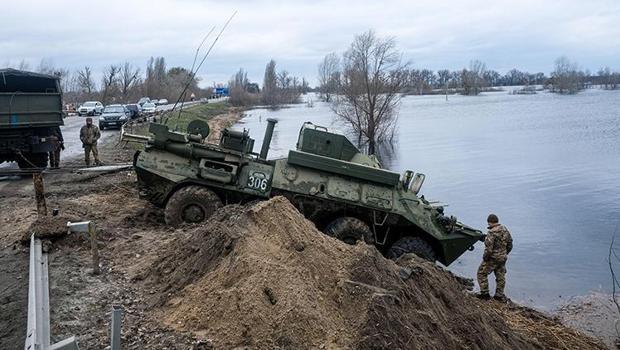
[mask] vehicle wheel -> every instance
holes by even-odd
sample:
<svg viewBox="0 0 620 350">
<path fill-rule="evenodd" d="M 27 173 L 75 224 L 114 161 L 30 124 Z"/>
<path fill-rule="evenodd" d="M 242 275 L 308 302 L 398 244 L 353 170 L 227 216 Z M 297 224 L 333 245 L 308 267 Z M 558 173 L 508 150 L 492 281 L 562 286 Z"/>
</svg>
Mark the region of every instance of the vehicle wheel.
<svg viewBox="0 0 620 350">
<path fill-rule="evenodd" d="M 422 258 L 429 261 L 433 262 L 437 260 L 437 256 L 435 251 L 431 245 L 427 241 L 422 238 L 413 236 L 406 236 L 396 241 L 389 249 L 387 253 L 387 258 L 394 260 L 398 258 L 402 255 L 408 253 L 413 253 Z"/>
<path fill-rule="evenodd" d="M 341 217 L 336 219 L 327 225 L 324 230 L 325 234 L 343 241 L 348 244 L 356 244 L 357 241 L 362 239 L 369 244 L 374 244 L 374 235 L 367 224 L 361 220 L 354 217 Z"/>
<path fill-rule="evenodd" d="M 205 221 L 219 208 L 222 206 L 222 202 L 217 195 L 206 187 L 198 186 L 187 186 L 176 191 L 170 198 L 167 203 L 164 211 L 166 223 L 171 226 L 178 226 L 182 223 L 197 223 Z"/>
<path fill-rule="evenodd" d="M 105 130 L 105 126 L 100 124 L 99 127 L 100 130 Z"/>
<path fill-rule="evenodd" d="M 46 168 L 48 163 L 48 153 L 34 153 L 32 154 L 23 154 L 23 158 L 19 156 L 17 162 L 20 169 Z"/>
</svg>

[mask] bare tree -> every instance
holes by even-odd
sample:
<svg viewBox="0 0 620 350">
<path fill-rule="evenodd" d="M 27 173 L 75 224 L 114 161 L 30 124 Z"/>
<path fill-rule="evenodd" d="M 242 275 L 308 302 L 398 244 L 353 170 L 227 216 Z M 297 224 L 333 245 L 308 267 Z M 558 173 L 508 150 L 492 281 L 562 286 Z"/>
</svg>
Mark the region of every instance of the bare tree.
<svg viewBox="0 0 620 350">
<path fill-rule="evenodd" d="M 85 93 L 87 98 L 91 98 L 94 91 L 96 89 L 94 81 L 92 76 L 92 72 L 89 66 L 85 66 L 83 69 L 77 72 L 77 77 L 78 85 L 82 92 Z"/>
<path fill-rule="evenodd" d="M 113 95 L 114 91 L 117 87 L 119 76 L 121 70 L 121 66 L 112 64 L 105 68 L 103 73 L 102 84 L 102 103 L 107 104 Z"/>
<path fill-rule="evenodd" d="M 470 69 L 463 69 L 461 73 L 461 82 L 463 89 L 463 94 L 473 96 L 477 95 L 481 92 L 482 88 L 486 86 L 485 75 L 486 69 L 486 65 L 482 62 L 478 60 L 470 61 Z"/>
<path fill-rule="evenodd" d="M 600 80 L 600 84 L 602 85 L 604 89 L 609 90 L 615 90 L 620 83 L 620 73 L 616 72 L 612 72 L 609 67 L 602 67 L 598 72 L 598 76 Z"/>
<path fill-rule="evenodd" d="M 120 88 L 122 97 L 124 102 L 128 102 L 128 98 L 130 90 L 133 87 L 139 82 L 140 78 L 140 70 L 138 67 L 134 67 L 131 63 L 125 62 L 122 66 L 119 79 L 120 81 Z"/>
<path fill-rule="evenodd" d="M 336 53 L 330 53 L 324 57 L 323 61 L 319 64 L 318 69 L 319 91 L 321 97 L 325 102 L 330 102 L 332 94 L 336 92 L 340 74 L 340 59 Z"/>
<path fill-rule="evenodd" d="M 263 84 L 263 90 L 262 97 L 263 103 L 273 106 L 277 105 L 277 83 L 276 62 L 272 58 L 268 63 L 265 69 Z"/>
<path fill-rule="evenodd" d="M 573 94 L 584 88 L 580 77 L 584 74 L 579 71 L 579 67 L 577 63 L 570 61 L 565 55 L 555 60 L 555 68 L 551 75 L 551 91 L 563 94 Z"/>
<path fill-rule="evenodd" d="M 401 62 L 401 54 L 396 50 L 394 38 L 377 38 L 372 30 L 356 36 L 348 51 L 343 56 L 343 69 L 338 92 L 332 100 L 332 109 L 339 118 L 349 125 L 358 136 L 358 143 L 367 145 L 367 154 L 376 154 L 378 143 L 392 140 L 397 119 L 396 111 L 400 101 L 400 93 L 407 81 L 407 65 Z"/>
<path fill-rule="evenodd" d="M 259 98 L 258 93 L 254 87 L 255 84 L 251 84 L 247 76 L 247 72 L 241 67 L 238 72 L 234 74 L 229 83 L 229 102 L 236 106 L 247 106 L 257 104 Z"/>
<path fill-rule="evenodd" d="M 28 70 L 30 67 L 29 63 L 24 59 L 22 59 L 19 64 L 18 63 L 17 69 L 22 70 Z"/>
</svg>

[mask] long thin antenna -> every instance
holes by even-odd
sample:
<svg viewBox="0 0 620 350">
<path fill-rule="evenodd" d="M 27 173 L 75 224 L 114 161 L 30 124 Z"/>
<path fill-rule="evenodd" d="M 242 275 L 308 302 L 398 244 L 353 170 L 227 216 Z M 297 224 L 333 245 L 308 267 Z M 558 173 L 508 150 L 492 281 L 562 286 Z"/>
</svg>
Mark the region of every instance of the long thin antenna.
<svg viewBox="0 0 620 350">
<path fill-rule="evenodd" d="M 196 74 L 197 73 L 217 42 L 224 31 L 237 13 L 236 10 L 230 17 L 220 31 L 212 43 L 200 62 L 196 69 L 190 72 L 190 77 L 188 81 L 176 102 L 171 110 L 172 113 L 181 99 L 185 94 L 191 83 L 194 79 Z M 180 118 L 181 113 L 183 104 L 182 101 L 181 107 L 178 118 Z"/>
<path fill-rule="evenodd" d="M 194 68 L 201 49 L 207 39 L 212 33 L 215 29 L 215 25 L 211 29 L 204 37 L 197 48 L 194 56 L 192 65 L 190 71 L 190 73 L 194 71 Z M 181 99 L 184 99 L 184 96 L 180 96 Z M 177 103 L 178 101 L 180 99 L 177 99 Z M 190 82 L 191 84 L 191 79 Z"/>
</svg>

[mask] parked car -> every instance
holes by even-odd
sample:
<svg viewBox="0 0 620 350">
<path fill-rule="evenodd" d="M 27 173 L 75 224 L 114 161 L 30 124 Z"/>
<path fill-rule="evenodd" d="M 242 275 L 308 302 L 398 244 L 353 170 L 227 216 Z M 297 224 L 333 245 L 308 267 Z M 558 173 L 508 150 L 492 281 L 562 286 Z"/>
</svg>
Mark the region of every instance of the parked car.
<svg viewBox="0 0 620 350">
<path fill-rule="evenodd" d="M 101 115 L 104 109 L 104 107 L 102 103 L 98 101 L 88 101 L 84 103 L 78 108 L 78 114 L 79 116 L 88 115 L 88 116 Z"/>
<path fill-rule="evenodd" d="M 151 102 L 150 98 L 148 97 L 143 97 L 142 99 L 141 97 L 137 103 L 139 105 L 142 107 L 145 103 Z"/>
<path fill-rule="evenodd" d="M 124 106 L 119 104 L 105 106 L 103 112 L 99 118 L 99 127 L 102 131 L 106 128 L 115 127 L 119 128 L 130 119 L 131 112 Z"/>
<path fill-rule="evenodd" d="M 142 105 L 142 108 L 143 114 L 148 115 L 154 114 L 156 111 L 156 106 L 155 104 L 151 102 L 147 102 Z"/>
<path fill-rule="evenodd" d="M 157 104 L 160 105 L 165 105 L 169 103 L 167 99 L 160 99 Z"/>
<path fill-rule="evenodd" d="M 142 113 L 142 107 L 138 104 L 128 104 L 124 106 L 129 110 L 131 119 L 136 119 L 140 117 Z"/>
</svg>

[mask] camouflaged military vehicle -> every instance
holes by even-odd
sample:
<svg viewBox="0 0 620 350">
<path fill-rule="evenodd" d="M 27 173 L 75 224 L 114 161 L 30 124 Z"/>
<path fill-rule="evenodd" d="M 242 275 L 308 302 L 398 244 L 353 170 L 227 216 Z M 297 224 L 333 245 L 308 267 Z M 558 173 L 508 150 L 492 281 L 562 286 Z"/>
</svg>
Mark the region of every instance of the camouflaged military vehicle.
<svg viewBox="0 0 620 350">
<path fill-rule="evenodd" d="M 406 170 L 403 175 L 383 169 L 374 157 L 363 154 L 344 136 L 308 122 L 301 127 L 296 149 L 289 151 L 287 158 L 268 160 L 267 156 L 276 120 L 269 119 L 260 153 L 254 153 L 254 141 L 246 131 L 223 130 L 219 144 L 205 143 L 209 130 L 207 124 L 196 121 L 189 124 L 188 133 L 172 132 L 164 124 L 150 124 L 152 137 L 148 138 L 145 150 L 136 153 L 134 160 L 141 196 L 164 208 L 166 223 L 177 226 L 183 222 L 202 222 L 224 204 L 246 202 L 280 195 L 289 199 L 301 213 L 326 234 L 352 244 L 361 240 L 374 245 L 387 257 L 396 258 L 404 253 L 413 252 L 424 258 L 448 265 L 483 237 L 483 233 L 444 215 L 442 207 L 432 205 L 418 194 L 426 176 Z"/>
<path fill-rule="evenodd" d="M 54 147 L 54 139 L 62 135 L 59 127 L 63 125 L 62 94 L 58 77 L 36 73 L 10 69 L 0 69 L 0 163 L 7 161 L 16 161 L 20 168 L 43 168 L 47 166 L 48 154 Z"/>
</svg>

